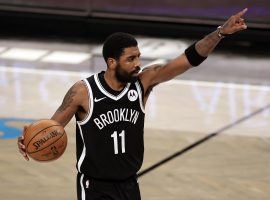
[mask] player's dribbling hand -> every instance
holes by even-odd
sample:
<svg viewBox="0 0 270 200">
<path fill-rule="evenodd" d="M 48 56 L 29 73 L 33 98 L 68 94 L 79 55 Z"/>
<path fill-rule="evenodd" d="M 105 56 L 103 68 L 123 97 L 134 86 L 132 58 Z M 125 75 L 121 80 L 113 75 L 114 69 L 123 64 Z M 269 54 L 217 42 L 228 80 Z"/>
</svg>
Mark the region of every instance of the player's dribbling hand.
<svg viewBox="0 0 270 200">
<path fill-rule="evenodd" d="M 23 133 L 19 138 L 18 136 L 18 142 L 17 140 L 18 147 L 20 152 L 27 161 L 29 161 L 29 158 L 26 153 L 26 148 L 24 144 L 23 145 L 24 138 L 24 134 L 27 128 L 27 126 L 24 126 Z"/>
<path fill-rule="evenodd" d="M 246 26 L 245 22 L 244 18 L 243 18 L 245 14 L 248 10 L 246 7 L 245 9 L 238 13 L 232 16 L 226 21 L 222 27 L 221 32 L 223 34 L 232 34 L 239 31 L 247 29 L 247 24 Z"/>
</svg>

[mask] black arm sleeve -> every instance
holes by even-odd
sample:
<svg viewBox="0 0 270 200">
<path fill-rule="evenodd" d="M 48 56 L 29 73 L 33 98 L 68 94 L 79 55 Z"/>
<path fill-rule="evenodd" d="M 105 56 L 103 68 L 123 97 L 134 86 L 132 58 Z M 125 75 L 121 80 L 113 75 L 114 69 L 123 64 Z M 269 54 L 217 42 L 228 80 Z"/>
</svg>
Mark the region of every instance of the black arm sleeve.
<svg viewBox="0 0 270 200">
<path fill-rule="evenodd" d="M 199 54 L 195 48 L 195 44 L 197 43 L 194 43 L 185 50 L 185 54 L 189 62 L 192 66 L 197 66 L 201 64 L 207 57 L 204 57 L 200 55 Z"/>
</svg>

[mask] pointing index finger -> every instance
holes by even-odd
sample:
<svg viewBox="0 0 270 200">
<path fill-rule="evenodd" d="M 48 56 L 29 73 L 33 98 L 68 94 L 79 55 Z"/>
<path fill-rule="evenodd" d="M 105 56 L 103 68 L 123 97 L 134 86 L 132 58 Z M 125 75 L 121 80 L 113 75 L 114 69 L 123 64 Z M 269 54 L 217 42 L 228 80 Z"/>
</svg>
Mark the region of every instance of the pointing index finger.
<svg viewBox="0 0 270 200">
<path fill-rule="evenodd" d="M 236 14 L 235 16 L 239 17 L 239 18 L 245 15 L 245 14 L 248 10 L 246 7 L 245 9 Z"/>
</svg>

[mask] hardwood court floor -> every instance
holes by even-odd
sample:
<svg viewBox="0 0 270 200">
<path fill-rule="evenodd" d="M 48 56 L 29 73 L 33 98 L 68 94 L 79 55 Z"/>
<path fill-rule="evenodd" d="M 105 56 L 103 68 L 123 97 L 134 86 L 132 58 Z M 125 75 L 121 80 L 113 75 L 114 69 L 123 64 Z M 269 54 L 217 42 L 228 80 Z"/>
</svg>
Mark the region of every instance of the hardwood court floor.
<svg viewBox="0 0 270 200">
<path fill-rule="evenodd" d="M 175 80 L 161 85 L 154 89 L 146 108 L 147 112 L 145 128 L 145 159 L 142 170 L 146 169 L 159 161 L 192 144 L 211 133 L 220 132 L 218 135 L 165 164 L 146 174 L 139 179 L 143 200 L 178 200 L 182 199 L 195 200 L 225 200 L 229 199 L 242 200 L 252 199 L 265 200 L 270 198 L 270 131 L 270 108 L 266 109 L 238 124 L 222 131 L 220 129 L 270 104 L 270 86 L 237 84 L 201 81 Z M 69 141 L 66 152 L 59 160 L 49 163 L 27 162 L 19 155 L 15 139 L 0 139 L 0 199 L 17 200 L 32 200 L 36 199 L 43 200 L 53 199 L 64 200 L 76 200 L 75 179 L 76 175 L 75 166 L 75 125 L 74 118 L 66 128 Z M 60 104 L 64 95 L 70 86 L 78 80 L 88 75 L 79 71 L 67 72 L 63 66 L 59 72 L 46 66 L 42 70 L 20 67 L 13 65 L 9 67 L 0 67 L 1 97 L 0 101 L 1 109 L 0 118 L 21 118 L 21 120 L 9 120 L 7 126 L 22 128 L 25 123 L 22 119 L 32 119 L 49 118 Z M 0 136 L 6 134 L 0 131 Z"/>
<path fill-rule="evenodd" d="M 173 200 L 186 199 L 190 200 L 197 199 L 209 200 L 228 199 L 235 199 L 239 200 L 252 199 L 257 199 L 264 200 L 269 199 L 270 191 L 269 183 L 270 179 L 270 161 L 268 153 L 270 150 L 269 144 L 270 140 L 261 138 L 223 135 L 215 138 L 190 151 L 186 154 L 178 158 L 143 176 L 140 182 L 144 199 L 156 200 L 167 199 Z M 173 146 L 180 146 L 184 145 L 187 134 L 183 134 L 177 138 L 178 144 Z M 151 155 L 162 152 L 154 149 L 146 155 Z M 162 143 L 165 147 L 164 139 L 161 136 Z M 147 142 L 150 139 L 146 138 Z M 191 137 L 189 132 L 189 137 Z"/>
<path fill-rule="evenodd" d="M 224 135 L 220 136 L 196 148 L 176 159 L 147 174 L 139 179 L 143 199 L 157 200 L 166 199 L 174 200 L 183 199 L 224 199 L 269 199 L 270 191 L 269 185 L 270 177 L 269 166 L 270 168 L 270 160 L 268 156 L 270 139 L 268 138 L 249 137 Z M 0 167 L 1 175 L 1 186 L 0 193 L 1 199 L 8 199 L 12 200 L 21 199 L 38 199 L 45 200 L 49 198 L 66 199 L 75 199 L 75 178 L 76 174 L 75 169 L 75 140 L 71 125 L 66 129 L 69 133 L 69 145 L 66 152 L 61 159 L 51 163 L 39 163 L 32 161 L 28 162 L 24 161 L 18 154 L 14 140 L 1 141 Z M 146 147 L 146 152 L 144 168 L 161 159 L 177 149 L 181 149 L 192 141 L 198 139 L 198 135 L 193 133 L 181 133 L 174 131 L 166 131 L 168 132 L 147 129 L 145 133 Z"/>
</svg>

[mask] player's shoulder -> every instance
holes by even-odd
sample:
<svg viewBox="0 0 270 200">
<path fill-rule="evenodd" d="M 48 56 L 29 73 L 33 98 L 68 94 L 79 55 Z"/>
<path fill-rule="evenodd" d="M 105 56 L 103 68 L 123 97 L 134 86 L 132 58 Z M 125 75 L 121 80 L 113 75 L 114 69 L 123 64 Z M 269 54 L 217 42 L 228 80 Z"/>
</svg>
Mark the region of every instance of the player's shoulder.
<svg viewBox="0 0 270 200">
<path fill-rule="evenodd" d="M 151 79 L 152 76 L 156 74 L 156 72 L 164 65 L 160 64 L 154 64 L 152 65 L 151 65 L 144 67 L 142 71 L 140 72 L 139 76 L 140 80 Z"/>
<path fill-rule="evenodd" d="M 84 95 L 88 93 L 87 86 L 85 82 L 86 81 L 81 80 L 79 81 L 78 81 L 69 89 L 71 90 L 77 95 Z"/>
<path fill-rule="evenodd" d="M 85 88 L 86 86 L 85 81 L 81 80 L 79 81 L 77 81 L 72 87 L 79 90 Z"/>
</svg>

